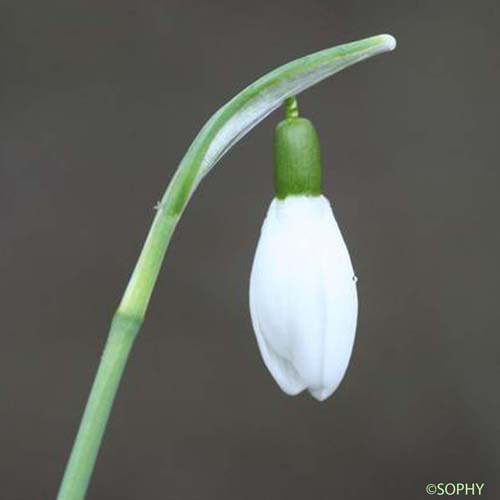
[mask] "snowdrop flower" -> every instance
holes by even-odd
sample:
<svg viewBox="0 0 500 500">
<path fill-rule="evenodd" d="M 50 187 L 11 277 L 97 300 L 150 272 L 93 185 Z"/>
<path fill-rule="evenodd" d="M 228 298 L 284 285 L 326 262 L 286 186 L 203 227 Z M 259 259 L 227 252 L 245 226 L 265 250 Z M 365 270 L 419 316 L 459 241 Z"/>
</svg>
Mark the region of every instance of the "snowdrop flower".
<svg viewBox="0 0 500 500">
<path fill-rule="evenodd" d="M 345 374 L 353 347 L 357 316 L 357 301 L 356 280 L 349 255 L 329 202 L 321 193 L 321 161 L 318 139 L 314 128 L 310 121 L 298 117 L 296 110 L 278 125 L 275 137 L 275 183 L 276 197 L 271 203 L 261 231 L 250 279 L 250 308 L 253 327 L 264 362 L 278 384 L 286 394 L 295 395 L 306 389 L 319 401 L 326 399 L 335 391 Z"/>
</svg>

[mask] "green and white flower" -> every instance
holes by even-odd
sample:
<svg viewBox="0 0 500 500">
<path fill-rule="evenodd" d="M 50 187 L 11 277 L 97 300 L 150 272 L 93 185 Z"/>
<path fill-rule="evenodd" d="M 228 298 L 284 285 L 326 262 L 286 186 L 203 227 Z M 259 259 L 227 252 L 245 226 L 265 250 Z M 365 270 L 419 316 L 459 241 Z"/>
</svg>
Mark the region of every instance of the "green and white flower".
<svg viewBox="0 0 500 500">
<path fill-rule="evenodd" d="M 250 278 L 250 309 L 254 331 L 265 364 L 282 390 L 289 395 L 295 395 L 306 389 L 317 399 L 321 401 L 329 397 L 337 388 L 345 374 L 353 347 L 357 317 L 357 299 L 356 280 L 348 251 L 328 200 L 321 193 L 321 163 L 317 138 L 314 128 L 307 119 L 293 117 L 285 120 L 278 126 L 275 142 L 275 180 L 277 197 L 271 202 L 261 232 Z"/>
</svg>

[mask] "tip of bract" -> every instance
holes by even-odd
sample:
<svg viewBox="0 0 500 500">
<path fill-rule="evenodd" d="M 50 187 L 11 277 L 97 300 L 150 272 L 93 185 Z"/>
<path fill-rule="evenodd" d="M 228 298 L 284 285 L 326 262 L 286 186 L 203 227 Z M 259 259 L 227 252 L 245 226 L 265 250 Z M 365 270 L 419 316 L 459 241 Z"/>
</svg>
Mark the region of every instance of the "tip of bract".
<svg viewBox="0 0 500 500">
<path fill-rule="evenodd" d="M 391 51 L 395 49 L 397 45 L 397 42 L 395 37 L 389 34 L 382 34 L 384 35 L 379 35 L 384 38 L 384 43 L 387 48 L 388 51 Z"/>
</svg>

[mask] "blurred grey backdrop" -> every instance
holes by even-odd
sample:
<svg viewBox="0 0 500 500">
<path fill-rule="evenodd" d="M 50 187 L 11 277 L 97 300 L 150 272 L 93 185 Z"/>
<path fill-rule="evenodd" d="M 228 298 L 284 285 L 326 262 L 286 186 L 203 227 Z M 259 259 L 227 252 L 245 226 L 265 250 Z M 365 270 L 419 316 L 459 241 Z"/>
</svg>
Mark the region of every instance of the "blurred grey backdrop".
<svg viewBox="0 0 500 500">
<path fill-rule="evenodd" d="M 145 237 L 156 202 L 190 142 L 209 115 L 241 88 L 275 66 L 319 49 L 386 31 L 398 37 L 398 50 L 343 71 L 300 97 L 301 111 L 318 125 L 325 161 L 325 192 L 333 203 L 359 277 L 360 316 L 356 344 L 348 375 L 338 392 L 322 405 L 305 395 L 291 399 L 282 394 L 264 367 L 252 332 L 247 303 L 248 277 L 261 224 L 272 195 L 272 133 L 280 114 L 275 112 L 228 155 L 198 189 L 175 235 L 148 314 L 120 389 L 88 499 L 268 500 L 422 499 L 428 482 L 485 482 L 483 497 L 499 498 L 499 368 L 498 237 L 500 9 L 496 1 L 213 1 L 0 2 L 0 270 L 1 337 L 0 362 L 0 498 L 10 500 L 54 498 L 90 387 L 111 318 Z"/>
</svg>

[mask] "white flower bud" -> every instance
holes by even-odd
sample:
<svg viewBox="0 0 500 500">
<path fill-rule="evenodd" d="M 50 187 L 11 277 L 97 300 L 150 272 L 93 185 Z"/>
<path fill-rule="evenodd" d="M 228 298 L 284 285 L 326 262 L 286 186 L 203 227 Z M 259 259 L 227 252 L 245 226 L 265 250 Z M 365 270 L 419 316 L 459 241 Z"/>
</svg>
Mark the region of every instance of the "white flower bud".
<svg viewBox="0 0 500 500">
<path fill-rule="evenodd" d="M 264 362 L 282 390 L 289 395 L 296 395 L 306 388 L 320 402 L 330 396 L 339 385 L 347 369 L 354 341 L 357 316 L 357 301 L 356 280 L 348 252 L 328 201 L 324 196 L 287 196 L 284 200 L 274 199 L 271 203 L 263 226 L 254 261 L 250 281 L 250 308 L 253 326 Z"/>
</svg>

